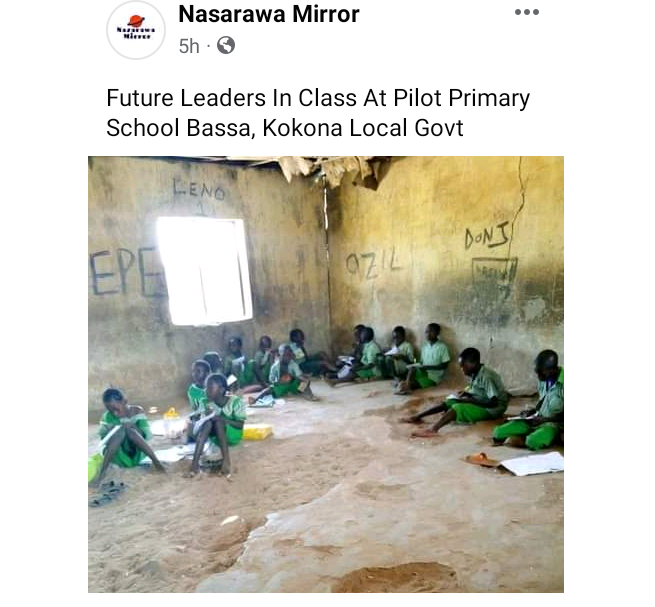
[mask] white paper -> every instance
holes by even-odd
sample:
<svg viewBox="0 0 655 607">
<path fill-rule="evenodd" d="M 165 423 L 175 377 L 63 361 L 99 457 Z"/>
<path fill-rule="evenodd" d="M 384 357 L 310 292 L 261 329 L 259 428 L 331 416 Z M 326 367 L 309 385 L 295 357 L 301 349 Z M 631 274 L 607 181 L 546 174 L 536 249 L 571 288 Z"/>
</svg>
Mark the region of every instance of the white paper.
<svg viewBox="0 0 655 607">
<path fill-rule="evenodd" d="M 355 361 L 354 357 L 350 356 L 340 355 L 339 357 L 338 355 L 338 360 L 342 362 L 350 364 L 351 363 Z"/>
<path fill-rule="evenodd" d="M 390 350 L 384 353 L 385 356 L 390 356 L 398 354 L 399 350 L 398 350 L 397 346 L 394 345 Z"/>
<path fill-rule="evenodd" d="M 343 366 L 339 370 L 337 374 L 338 379 L 343 379 L 349 375 L 352 369 L 352 365 L 347 364 Z"/>
<path fill-rule="evenodd" d="M 517 476 L 522 476 L 555 472 L 564 471 L 564 457 L 558 452 L 552 452 L 545 454 L 538 454 L 517 458 L 501 461 L 500 465 L 504 467 Z"/>
<path fill-rule="evenodd" d="M 423 365 L 420 363 L 412 363 L 407 365 L 407 368 L 413 368 L 420 367 Z"/>
<path fill-rule="evenodd" d="M 237 378 L 235 375 L 231 374 L 227 379 L 227 381 L 228 387 L 232 385 L 236 382 L 237 382 Z"/>
</svg>

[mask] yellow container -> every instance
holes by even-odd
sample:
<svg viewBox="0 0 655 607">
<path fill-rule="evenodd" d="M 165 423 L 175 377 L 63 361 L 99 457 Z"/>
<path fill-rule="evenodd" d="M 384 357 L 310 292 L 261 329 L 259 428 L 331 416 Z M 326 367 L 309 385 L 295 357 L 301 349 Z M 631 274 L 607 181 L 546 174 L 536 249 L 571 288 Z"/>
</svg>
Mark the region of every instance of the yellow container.
<svg viewBox="0 0 655 607">
<path fill-rule="evenodd" d="M 245 424 L 243 432 L 243 440 L 262 440 L 273 434 L 273 430 L 271 424 Z"/>
<path fill-rule="evenodd" d="M 166 419 L 178 419 L 179 415 L 174 407 L 170 407 L 168 411 L 163 414 L 163 418 Z"/>
</svg>

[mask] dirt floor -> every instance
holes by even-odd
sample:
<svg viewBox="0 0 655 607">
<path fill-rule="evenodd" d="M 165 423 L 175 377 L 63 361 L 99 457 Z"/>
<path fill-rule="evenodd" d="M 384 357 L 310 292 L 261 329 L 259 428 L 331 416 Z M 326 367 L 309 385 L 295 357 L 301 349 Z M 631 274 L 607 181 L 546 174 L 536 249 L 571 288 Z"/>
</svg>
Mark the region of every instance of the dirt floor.
<svg viewBox="0 0 655 607">
<path fill-rule="evenodd" d="M 319 381 L 313 385 L 321 403 L 291 400 L 272 410 L 253 410 L 249 421 L 272 423 L 275 436 L 261 441 L 245 442 L 232 450 L 232 480 L 206 472 L 193 479 L 181 478 L 189 462 L 170 465 L 166 475 L 153 474 L 148 467 L 130 471 L 112 468 L 106 480 L 123 481 L 128 487 L 115 501 L 98 508 L 89 508 L 89 592 L 563 592 L 563 473 L 519 478 L 497 470 L 481 468 L 462 462 L 464 455 L 483 451 L 497 460 L 524 455 L 525 451 L 510 447 L 489 447 L 493 423 L 445 427 L 439 439 L 408 439 L 413 426 L 398 423 L 397 418 L 424 405 L 426 399 L 448 395 L 455 386 L 420 392 L 413 398 L 394 396 L 388 381 L 331 388 Z M 520 411 L 526 399 L 512 399 L 509 413 Z M 89 426 L 89 450 L 94 448 L 97 426 Z M 170 443 L 155 437 L 155 449 Z"/>
</svg>

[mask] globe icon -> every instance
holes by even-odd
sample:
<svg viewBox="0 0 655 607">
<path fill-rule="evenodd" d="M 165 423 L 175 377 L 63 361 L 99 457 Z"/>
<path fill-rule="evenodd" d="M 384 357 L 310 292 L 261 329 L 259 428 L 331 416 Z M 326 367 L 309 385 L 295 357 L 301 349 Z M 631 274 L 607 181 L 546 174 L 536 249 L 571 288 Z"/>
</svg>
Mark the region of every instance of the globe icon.
<svg viewBox="0 0 655 607">
<path fill-rule="evenodd" d="M 230 36 L 224 36 L 219 39 L 217 43 L 217 47 L 220 52 L 224 54 L 230 54 L 234 50 L 235 46 L 235 42 Z"/>
</svg>

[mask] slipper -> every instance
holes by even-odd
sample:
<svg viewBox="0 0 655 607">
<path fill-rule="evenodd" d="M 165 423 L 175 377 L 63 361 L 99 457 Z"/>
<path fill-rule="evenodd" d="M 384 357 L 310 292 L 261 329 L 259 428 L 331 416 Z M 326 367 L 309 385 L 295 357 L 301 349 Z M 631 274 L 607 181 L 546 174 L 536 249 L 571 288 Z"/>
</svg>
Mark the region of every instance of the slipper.
<svg viewBox="0 0 655 607">
<path fill-rule="evenodd" d="M 113 497 L 108 494 L 104 494 L 89 501 L 89 507 L 99 507 L 104 505 L 112 501 Z"/>
<path fill-rule="evenodd" d="M 107 494 L 119 493 L 127 487 L 124 482 L 115 483 L 113 480 L 102 484 L 99 488 Z"/>
<path fill-rule="evenodd" d="M 481 452 L 476 454 L 466 456 L 463 460 L 469 463 L 486 467 L 496 467 L 501 463 L 497 460 L 489 459 L 485 453 Z"/>
<path fill-rule="evenodd" d="M 410 438 L 435 438 L 441 435 L 439 435 L 439 434 L 430 430 L 418 430 L 411 433 Z"/>
</svg>

